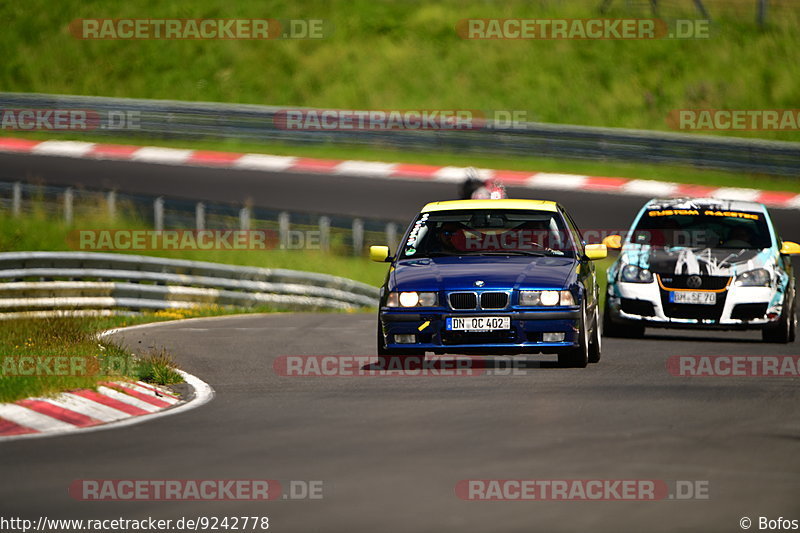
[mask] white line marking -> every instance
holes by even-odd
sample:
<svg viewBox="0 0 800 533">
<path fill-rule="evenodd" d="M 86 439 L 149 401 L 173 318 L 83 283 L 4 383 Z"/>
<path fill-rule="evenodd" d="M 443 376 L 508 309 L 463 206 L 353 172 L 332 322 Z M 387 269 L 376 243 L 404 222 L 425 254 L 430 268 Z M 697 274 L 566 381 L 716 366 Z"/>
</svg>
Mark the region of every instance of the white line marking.
<svg viewBox="0 0 800 533">
<path fill-rule="evenodd" d="M 246 154 L 231 163 L 234 168 L 253 170 L 276 171 L 286 170 L 293 165 L 297 158 L 288 156 L 277 156 L 257 154 Z"/>
<path fill-rule="evenodd" d="M 800 195 L 798 195 L 786 202 L 785 207 L 798 208 L 800 208 Z"/>
<path fill-rule="evenodd" d="M 757 201 L 758 196 L 762 193 L 762 191 L 753 189 L 743 188 L 720 188 L 708 195 L 718 199 L 748 201 Z"/>
<path fill-rule="evenodd" d="M 433 175 L 435 181 L 452 182 L 458 183 L 463 182 L 466 178 L 466 167 L 445 166 L 434 172 Z M 489 179 L 493 176 L 493 171 L 489 169 L 476 169 L 480 179 L 484 180 Z"/>
<path fill-rule="evenodd" d="M 37 412 L 27 408 L 14 404 L 2 404 L 0 407 L 0 417 L 16 424 L 43 432 L 63 431 L 77 428 L 76 426 Z"/>
<path fill-rule="evenodd" d="M 95 143 L 75 141 L 43 141 L 34 147 L 30 152 L 40 155 L 64 156 L 69 157 L 84 157 L 94 148 Z"/>
<path fill-rule="evenodd" d="M 582 175 L 547 173 L 538 173 L 527 180 L 527 186 L 534 188 L 557 189 L 564 189 L 569 190 L 582 188 L 588 179 L 588 176 Z"/>
<path fill-rule="evenodd" d="M 381 178 L 390 176 L 396 167 L 396 164 L 378 162 L 351 160 L 345 161 L 336 166 L 334 170 L 335 174 Z"/>
<path fill-rule="evenodd" d="M 143 147 L 133 153 L 131 159 L 135 161 L 165 164 L 186 164 L 194 150 L 189 150 L 154 147 Z"/>
<path fill-rule="evenodd" d="M 675 193 L 679 188 L 678 184 L 667 182 L 662 182 L 651 180 L 630 180 L 621 187 L 622 191 L 627 194 L 657 197 L 660 196 L 669 196 Z"/>
</svg>

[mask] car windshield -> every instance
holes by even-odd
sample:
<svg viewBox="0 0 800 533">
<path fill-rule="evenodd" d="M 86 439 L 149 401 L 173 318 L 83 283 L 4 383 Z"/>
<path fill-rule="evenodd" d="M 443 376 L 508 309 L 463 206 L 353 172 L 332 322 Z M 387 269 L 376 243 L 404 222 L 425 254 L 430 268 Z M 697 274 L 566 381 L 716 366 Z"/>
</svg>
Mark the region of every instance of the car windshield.
<svg viewBox="0 0 800 533">
<path fill-rule="evenodd" d="M 735 211 L 721 211 L 699 208 L 701 209 L 659 209 L 645 211 L 630 238 L 632 243 L 656 246 L 675 247 L 742 249 L 760 249 L 769 248 L 772 244 L 770 233 L 763 213 Z"/>
<path fill-rule="evenodd" d="M 575 248 L 560 213 L 543 211 L 487 209 L 489 210 L 449 211 L 426 213 L 421 214 L 413 225 L 400 252 L 400 258 L 414 258 L 453 255 L 549 255 L 563 257 L 575 257 Z"/>
</svg>

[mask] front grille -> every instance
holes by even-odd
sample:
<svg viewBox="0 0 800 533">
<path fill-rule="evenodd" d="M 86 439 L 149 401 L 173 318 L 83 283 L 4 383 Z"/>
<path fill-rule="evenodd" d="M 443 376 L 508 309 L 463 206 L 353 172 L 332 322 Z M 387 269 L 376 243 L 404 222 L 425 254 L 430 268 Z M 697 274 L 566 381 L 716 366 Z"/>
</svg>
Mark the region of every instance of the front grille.
<svg viewBox="0 0 800 533">
<path fill-rule="evenodd" d="M 449 300 L 451 308 L 460 310 L 475 309 L 477 306 L 477 297 L 475 293 L 469 292 L 461 292 L 459 293 L 451 293 L 449 296 Z"/>
<path fill-rule="evenodd" d="M 712 320 L 718 323 L 721 317 L 727 295 L 727 291 L 717 293 L 716 305 L 689 304 L 671 303 L 669 299 L 670 292 L 662 289 L 661 294 L 662 305 L 666 316 L 670 318 L 706 320 Z"/>
<path fill-rule="evenodd" d="M 664 274 L 659 276 L 661 282 L 664 287 L 675 289 L 708 290 L 721 290 L 728 286 L 731 278 L 728 276 L 708 276 L 680 275 Z M 689 278 L 699 278 L 701 283 L 699 286 L 689 286 Z"/>
<path fill-rule="evenodd" d="M 623 298 L 621 300 L 621 310 L 627 314 L 643 316 L 655 316 L 655 309 L 653 304 L 649 301 Z"/>
<path fill-rule="evenodd" d="M 750 303 L 748 304 L 739 304 L 734 307 L 731 314 L 732 319 L 747 321 L 759 319 L 763 319 L 767 311 L 768 305 L 767 303 Z"/>
<path fill-rule="evenodd" d="M 509 297 L 508 293 L 502 292 L 485 292 L 481 294 L 481 309 L 504 309 L 508 304 Z"/>
</svg>

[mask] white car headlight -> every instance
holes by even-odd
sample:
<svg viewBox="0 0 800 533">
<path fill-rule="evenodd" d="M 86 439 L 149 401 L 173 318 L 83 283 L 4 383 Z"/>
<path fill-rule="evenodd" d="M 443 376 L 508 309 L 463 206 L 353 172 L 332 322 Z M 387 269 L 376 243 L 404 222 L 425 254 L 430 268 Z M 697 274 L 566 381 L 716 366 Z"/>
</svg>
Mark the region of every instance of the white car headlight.
<svg viewBox="0 0 800 533">
<path fill-rule="evenodd" d="M 620 278 L 622 282 L 637 283 L 649 283 L 653 282 L 653 275 L 651 271 L 647 269 L 643 269 L 635 265 L 630 265 L 630 264 L 623 267 L 620 272 Z"/>
<path fill-rule="evenodd" d="M 769 286 L 771 282 L 771 277 L 768 271 L 764 269 L 755 269 L 753 270 L 747 271 L 740 274 L 736 277 L 735 285 L 740 286 Z"/>
<path fill-rule="evenodd" d="M 547 291 L 520 291 L 519 306 L 554 306 L 561 305 L 568 306 L 575 305 L 574 297 L 570 291 L 566 290 L 558 291 L 551 290 Z"/>
<path fill-rule="evenodd" d="M 431 307 L 436 305 L 437 301 L 437 296 L 436 292 L 425 292 L 408 291 L 404 292 L 394 292 L 390 293 L 387 299 L 387 307 Z"/>
</svg>

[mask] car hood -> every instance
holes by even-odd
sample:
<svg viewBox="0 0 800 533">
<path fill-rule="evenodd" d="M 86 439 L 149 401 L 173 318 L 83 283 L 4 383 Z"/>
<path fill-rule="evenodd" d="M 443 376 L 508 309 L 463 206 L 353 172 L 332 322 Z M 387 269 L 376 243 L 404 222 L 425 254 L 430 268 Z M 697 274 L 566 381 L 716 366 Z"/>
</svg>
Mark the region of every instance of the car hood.
<svg viewBox="0 0 800 533">
<path fill-rule="evenodd" d="M 491 256 L 482 256 L 468 257 L 459 256 L 399 260 L 390 276 L 389 291 L 421 291 L 464 290 L 477 288 L 476 281 L 483 281 L 481 288 L 486 289 L 517 289 L 521 287 L 562 289 L 567 285 L 568 279 L 575 272 L 577 261 L 570 258 L 552 257 L 514 256 L 509 257 Z"/>
<path fill-rule="evenodd" d="M 750 270 L 758 268 L 768 268 L 775 264 L 775 258 L 771 249 L 756 250 L 736 249 L 704 248 L 672 247 L 659 247 L 635 244 L 627 244 L 623 249 L 621 258 L 623 263 L 636 265 L 660 274 L 726 276 L 732 276 Z"/>
</svg>

